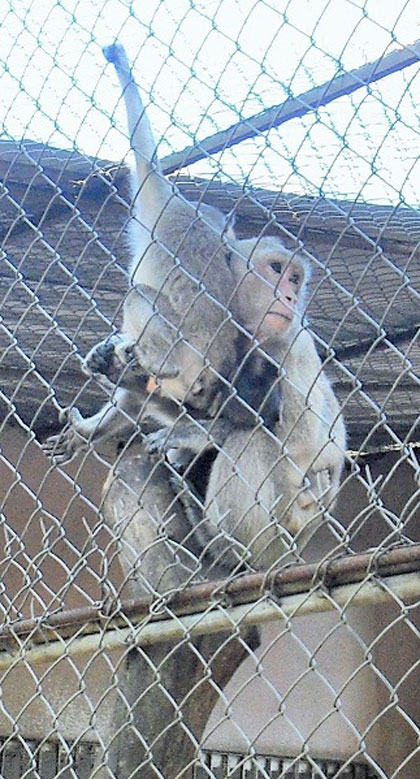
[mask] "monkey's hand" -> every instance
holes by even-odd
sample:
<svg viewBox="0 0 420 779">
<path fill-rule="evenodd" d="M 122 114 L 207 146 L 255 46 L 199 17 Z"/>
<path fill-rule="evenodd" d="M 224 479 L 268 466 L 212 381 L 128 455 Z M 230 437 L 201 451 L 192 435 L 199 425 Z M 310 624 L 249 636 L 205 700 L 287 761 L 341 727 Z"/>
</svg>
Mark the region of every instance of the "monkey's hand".
<svg viewBox="0 0 420 779">
<path fill-rule="evenodd" d="M 82 370 L 87 376 L 97 378 L 102 384 L 105 378 L 109 387 L 109 383 L 134 390 L 138 384 L 143 384 L 147 375 L 133 355 L 133 340 L 117 333 L 94 346 L 87 355 L 82 364 Z"/>
<path fill-rule="evenodd" d="M 80 451 L 87 446 L 87 440 L 81 434 L 77 432 L 77 425 L 84 419 L 77 408 L 72 407 L 61 411 L 59 417 L 60 423 L 65 425 L 62 431 L 56 435 L 51 436 L 41 445 L 44 452 L 52 461 L 56 465 L 62 464 L 69 461 Z"/>
<path fill-rule="evenodd" d="M 105 376 L 113 382 L 116 383 L 120 375 L 122 366 L 115 354 L 116 346 L 121 342 L 121 338 L 117 333 L 95 345 L 86 356 L 82 364 L 82 370 L 89 378 L 98 374 Z"/>
<path fill-rule="evenodd" d="M 127 336 L 116 333 L 94 346 L 87 355 L 82 364 L 82 371 L 90 377 L 94 377 L 98 382 L 112 392 L 116 386 L 138 392 L 144 391 L 150 374 L 154 365 L 142 367 L 147 360 L 142 360 L 143 353 L 136 342 Z M 162 370 L 159 375 L 163 378 L 171 377 L 179 371 Z"/>
<path fill-rule="evenodd" d="M 175 426 L 162 428 L 146 436 L 145 447 L 148 453 L 170 454 L 171 463 L 175 464 L 177 457 L 173 455 L 173 450 L 188 450 L 192 455 L 204 453 L 209 448 L 221 446 L 224 442 L 227 433 L 225 420 L 206 420 L 194 421 L 180 420 Z"/>
<path fill-rule="evenodd" d="M 298 505 L 303 509 L 307 509 L 315 505 L 320 501 L 322 503 L 328 496 L 332 485 L 331 478 L 331 474 L 330 469 L 326 468 L 318 471 L 310 471 L 307 487 L 304 491 L 299 493 L 297 500 Z"/>
</svg>

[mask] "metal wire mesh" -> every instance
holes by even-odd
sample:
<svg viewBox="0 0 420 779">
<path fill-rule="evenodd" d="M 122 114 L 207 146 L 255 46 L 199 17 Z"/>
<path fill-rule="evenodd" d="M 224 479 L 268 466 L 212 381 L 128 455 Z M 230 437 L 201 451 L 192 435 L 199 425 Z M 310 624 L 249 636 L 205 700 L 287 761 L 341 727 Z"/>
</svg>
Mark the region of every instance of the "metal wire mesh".
<svg viewBox="0 0 420 779">
<path fill-rule="evenodd" d="M 416 779 L 420 772 L 418 683 L 419 509 L 418 425 L 419 217 L 416 210 L 415 165 L 417 158 L 415 4 L 316 0 L 310 3 L 237 0 L 165 3 L 15 1 L 2 8 L 2 135 L 0 139 L 1 212 L 0 405 L 0 519 L 3 550 L 0 560 L 0 777 L 226 778 Z M 159 358 L 170 359 L 185 342 L 198 354 L 196 335 L 215 300 L 220 328 L 208 333 L 204 366 L 170 402 L 170 423 L 164 434 L 182 433 L 174 450 L 190 451 L 183 437 L 191 420 L 205 432 L 204 448 L 179 464 L 168 451 L 146 453 L 147 436 L 162 427 L 162 379 L 132 356 L 128 365 L 82 373 L 83 359 L 99 342 L 117 344 L 134 290 L 130 274 L 143 224 L 126 164 L 131 154 L 121 91 L 100 47 L 117 39 L 125 43 L 153 130 L 162 173 L 171 173 L 171 197 L 188 215 L 185 239 L 162 238 L 157 215 L 147 242 L 172 263 L 137 343 L 143 354 L 165 336 L 172 344 Z M 258 246 L 280 246 L 291 267 L 311 268 L 307 297 L 294 337 L 280 355 L 248 323 L 239 292 L 246 278 L 265 296 L 268 282 L 257 263 Z M 269 426 L 262 403 L 242 430 L 243 411 L 274 366 L 280 420 Z M 211 262 L 198 273 L 185 263 L 187 235 L 204 221 Z M 314 466 L 334 442 L 345 463 L 335 503 L 331 492 L 331 464 Z M 255 237 L 261 240 L 228 290 L 217 277 Z M 164 302 L 168 281 L 174 275 L 188 288 L 176 320 Z M 117 407 L 123 424 L 105 442 L 97 439 L 105 402 L 109 413 Z M 57 418 L 63 408 L 80 408 L 86 419 L 99 412 L 88 436 L 75 434 L 78 417 Z M 191 390 L 209 368 L 216 390 L 205 407 Z M 243 339 L 253 374 L 237 377 Z M 294 374 L 296 342 L 310 343 Z M 329 417 L 318 411 L 317 391 L 329 399 Z M 121 408 L 121 390 L 131 379 L 130 402 Z M 216 361 L 221 342 L 231 371 Z M 282 298 L 272 282 L 271 301 Z M 342 413 L 347 440 L 338 432 Z M 150 346 L 146 327 L 155 327 Z"/>
</svg>

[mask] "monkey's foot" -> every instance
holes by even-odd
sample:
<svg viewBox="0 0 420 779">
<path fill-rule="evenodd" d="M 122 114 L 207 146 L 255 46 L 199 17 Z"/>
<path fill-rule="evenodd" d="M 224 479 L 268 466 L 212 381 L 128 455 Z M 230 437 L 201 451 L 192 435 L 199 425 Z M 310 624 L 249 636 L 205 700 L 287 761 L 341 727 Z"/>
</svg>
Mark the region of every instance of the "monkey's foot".
<svg viewBox="0 0 420 779">
<path fill-rule="evenodd" d="M 192 459 L 193 455 L 190 451 L 187 443 L 185 443 L 180 439 L 176 439 L 175 436 L 171 436 L 170 428 L 163 428 L 147 435 L 145 439 L 144 446 L 145 450 L 150 454 L 154 454 L 165 455 L 175 471 L 182 472 Z"/>
<path fill-rule="evenodd" d="M 100 375 L 105 377 L 115 384 L 120 380 L 122 370 L 127 367 L 128 364 L 133 357 L 132 353 L 128 354 L 128 350 L 132 349 L 133 343 L 131 339 L 130 340 L 119 334 L 115 334 L 94 346 L 87 355 L 82 364 L 82 369 L 85 374 L 91 377 Z M 138 366 L 133 363 L 133 368 L 139 372 Z"/>
<path fill-rule="evenodd" d="M 142 389 L 147 379 L 146 373 L 137 362 L 133 354 L 134 341 L 117 333 L 99 343 L 91 349 L 82 364 L 82 369 L 85 374 L 98 380 L 102 384 L 109 387 L 109 383 L 129 389 Z"/>
<path fill-rule="evenodd" d="M 77 408 L 69 408 L 61 411 L 59 415 L 59 422 L 65 425 L 64 429 L 59 433 L 50 437 L 42 444 L 42 448 L 47 457 L 49 457 L 55 465 L 59 465 L 69 461 L 81 450 L 86 446 L 87 442 L 74 427 L 84 419 Z"/>
<path fill-rule="evenodd" d="M 168 350 L 166 343 L 164 349 L 160 349 L 158 344 L 148 343 L 146 339 L 137 341 L 126 336 L 120 335 L 115 335 L 93 348 L 86 358 L 87 368 L 86 372 L 102 373 L 115 382 L 123 369 L 122 387 L 127 381 L 136 377 L 143 377 L 147 374 L 152 374 L 163 379 L 176 377 L 179 373 L 179 368 L 173 361 L 162 357 Z"/>
</svg>

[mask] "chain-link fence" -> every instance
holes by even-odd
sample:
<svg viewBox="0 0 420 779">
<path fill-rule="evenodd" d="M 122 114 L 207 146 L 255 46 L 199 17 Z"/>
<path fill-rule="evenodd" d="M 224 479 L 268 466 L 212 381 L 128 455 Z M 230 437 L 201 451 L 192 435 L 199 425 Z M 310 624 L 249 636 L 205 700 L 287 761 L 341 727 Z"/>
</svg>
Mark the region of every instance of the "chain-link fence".
<svg viewBox="0 0 420 779">
<path fill-rule="evenodd" d="M 140 3 L 9 0 L 2 8 L 1 267 L 0 505 L 1 509 L 0 777 L 53 777 L 298 779 L 417 779 L 420 769 L 416 603 L 420 589 L 418 428 L 419 220 L 414 182 L 418 143 L 415 82 L 419 55 L 415 2 L 214 0 Z"/>
</svg>

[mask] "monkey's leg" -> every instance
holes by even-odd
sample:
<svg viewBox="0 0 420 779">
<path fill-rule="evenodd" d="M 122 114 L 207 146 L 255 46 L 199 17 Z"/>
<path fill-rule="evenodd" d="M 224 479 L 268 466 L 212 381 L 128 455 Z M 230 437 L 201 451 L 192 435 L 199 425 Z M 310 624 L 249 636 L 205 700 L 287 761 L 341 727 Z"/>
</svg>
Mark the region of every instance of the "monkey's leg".
<svg viewBox="0 0 420 779">
<path fill-rule="evenodd" d="M 186 775 L 197 756 L 197 744 L 201 742 L 206 724 L 220 693 L 249 652 L 257 647 L 259 640 L 257 631 L 253 629 L 242 632 L 241 639 L 224 634 L 189 639 L 187 634 L 176 643 L 163 642 L 145 648 L 138 644 L 129 648 L 116 673 L 116 701 L 113 711 L 105 776 L 121 779 L 155 779 L 160 776 L 170 779 Z M 171 615 L 170 595 L 183 589 L 191 578 L 195 558 L 190 557 L 187 565 L 181 555 L 185 534 L 189 534 L 189 524 L 169 485 L 167 468 L 143 454 L 120 462 L 108 484 L 104 498 L 104 515 L 120 541 L 122 567 L 130 586 L 130 595 L 155 594 L 163 614 Z"/>
<path fill-rule="evenodd" d="M 181 341 L 178 331 L 172 322 L 177 322 L 178 318 L 165 294 L 157 292 L 147 285 L 138 284 L 129 291 L 124 303 L 124 322 L 123 329 L 125 333 L 131 333 L 120 344 L 116 344 L 115 353 L 123 366 L 133 360 L 144 369 L 146 373 L 151 374 L 162 379 L 169 378 L 175 378 L 179 373 L 179 367 L 176 357 L 176 348 Z"/>
<path fill-rule="evenodd" d="M 170 471 L 166 464 L 158 463 L 144 452 L 138 455 L 120 461 L 108 478 L 104 488 L 104 517 L 118 539 L 120 550 L 119 558 L 128 586 L 128 597 L 140 597 L 152 594 L 167 594 L 187 583 L 201 571 L 200 550 L 193 537 L 181 503 L 177 498 L 169 483 Z"/>
<path fill-rule="evenodd" d="M 233 573 L 243 572 L 247 556 L 247 551 L 238 541 L 212 522 L 206 516 L 203 504 L 192 484 L 181 475 L 173 474 L 170 478 L 170 484 L 183 506 L 186 515 L 193 531 L 193 537 L 197 539 L 197 543 L 209 566 L 222 569 L 221 574 L 226 576 L 226 572 Z"/>
<path fill-rule="evenodd" d="M 71 407 L 60 412 L 59 420 L 65 427 L 59 434 L 50 437 L 43 443 L 42 448 L 46 455 L 52 459 L 55 464 L 62 464 L 70 460 L 91 443 L 103 442 L 126 434 L 135 425 L 135 419 L 133 415 L 132 396 L 127 390 L 120 388 L 115 391 L 115 402 L 108 401 L 102 409 L 92 416 L 84 418 L 77 408 Z"/>
<path fill-rule="evenodd" d="M 197 744 L 201 743 L 208 720 L 225 687 L 241 664 L 258 648 L 260 641 L 258 628 L 242 629 L 240 639 L 228 633 L 198 637 L 193 640 L 185 638 L 177 643 L 163 642 L 147 648 L 136 646 L 129 650 L 119 667 L 116 679 L 116 701 L 113 711 L 112 732 L 107 760 L 107 772 L 96 776 L 123 779 L 179 779 L 190 775 L 191 767 L 198 758 Z"/>
<path fill-rule="evenodd" d="M 208 555 L 214 564 L 232 572 L 238 572 L 244 565 L 248 556 L 247 549 L 223 528 L 224 522 L 219 526 L 206 515 L 200 500 L 188 479 L 188 463 L 197 459 L 196 455 L 202 455 L 209 449 L 222 446 L 230 432 L 231 424 L 226 419 L 191 421 L 181 419 L 173 428 L 165 427 L 146 436 L 145 449 L 150 453 L 156 452 L 167 455 L 171 464 L 176 470 L 180 470 L 185 476 L 172 475 L 171 485 L 184 505 L 184 509 L 204 554 Z"/>
</svg>

